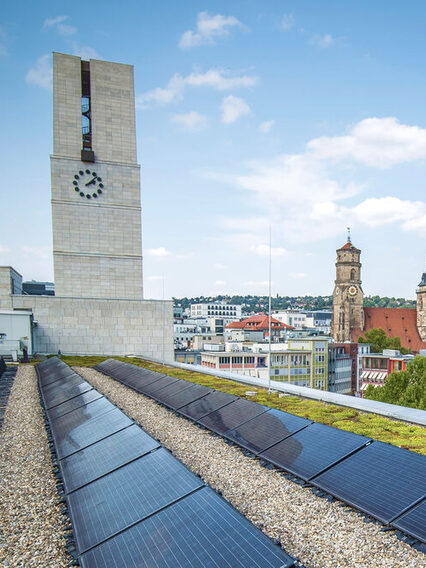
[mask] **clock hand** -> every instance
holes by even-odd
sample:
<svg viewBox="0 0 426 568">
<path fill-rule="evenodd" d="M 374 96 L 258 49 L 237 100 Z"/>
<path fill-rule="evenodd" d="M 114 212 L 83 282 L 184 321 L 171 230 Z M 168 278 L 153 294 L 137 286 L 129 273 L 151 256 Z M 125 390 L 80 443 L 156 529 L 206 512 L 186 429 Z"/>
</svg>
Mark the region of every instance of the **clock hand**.
<svg viewBox="0 0 426 568">
<path fill-rule="evenodd" d="M 97 178 L 97 176 L 94 177 L 94 178 L 84 185 L 87 187 L 95 182 Z"/>
</svg>

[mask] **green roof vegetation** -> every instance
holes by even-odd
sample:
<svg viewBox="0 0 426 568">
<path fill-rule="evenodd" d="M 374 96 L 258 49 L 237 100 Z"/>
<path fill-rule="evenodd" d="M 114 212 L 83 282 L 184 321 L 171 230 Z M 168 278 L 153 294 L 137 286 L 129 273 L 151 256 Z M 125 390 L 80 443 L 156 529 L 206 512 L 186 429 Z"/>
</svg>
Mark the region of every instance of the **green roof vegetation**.
<svg viewBox="0 0 426 568">
<path fill-rule="evenodd" d="M 268 394 L 266 389 L 256 388 L 229 380 L 197 372 L 190 371 L 153 363 L 136 358 L 114 357 L 120 360 L 176 377 L 257 402 L 264 405 L 282 410 L 311 420 L 372 438 L 376 440 L 388 443 L 426 455 L 426 429 L 422 427 L 389 419 L 378 415 L 363 413 L 353 409 L 291 396 L 281 396 L 277 393 Z M 63 356 L 62 360 L 71 366 L 92 367 L 109 357 L 71 357 Z M 247 391 L 257 392 L 255 396 L 246 395 Z"/>
</svg>

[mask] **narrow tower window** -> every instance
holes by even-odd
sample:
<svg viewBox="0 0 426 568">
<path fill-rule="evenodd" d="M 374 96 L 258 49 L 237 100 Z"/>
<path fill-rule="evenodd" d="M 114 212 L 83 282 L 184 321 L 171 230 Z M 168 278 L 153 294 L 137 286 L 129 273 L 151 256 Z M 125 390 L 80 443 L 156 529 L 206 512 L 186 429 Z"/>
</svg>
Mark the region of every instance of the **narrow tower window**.
<svg viewBox="0 0 426 568">
<path fill-rule="evenodd" d="M 355 269 L 351 269 L 350 278 L 352 280 L 356 279 L 355 278 Z"/>
<path fill-rule="evenodd" d="M 90 76 L 90 63 L 86 61 L 81 61 L 81 107 L 82 141 L 82 149 L 81 156 L 83 161 L 90 162 L 94 162 L 94 153 L 92 149 L 92 131 L 91 108 Z"/>
</svg>

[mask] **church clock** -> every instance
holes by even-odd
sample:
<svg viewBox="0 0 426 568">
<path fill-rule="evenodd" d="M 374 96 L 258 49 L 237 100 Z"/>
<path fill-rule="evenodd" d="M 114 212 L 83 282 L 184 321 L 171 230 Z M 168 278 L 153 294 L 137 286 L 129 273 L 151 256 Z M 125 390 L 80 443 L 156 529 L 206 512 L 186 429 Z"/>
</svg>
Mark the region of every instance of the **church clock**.
<svg viewBox="0 0 426 568">
<path fill-rule="evenodd" d="M 74 176 L 72 183 L 74 189 L 82 198 L 91 199 L 96 199 L 103 194 L 104 188 L 103 180 L 96 172 L 89 169 L 81 169 Z"/>
</svg>

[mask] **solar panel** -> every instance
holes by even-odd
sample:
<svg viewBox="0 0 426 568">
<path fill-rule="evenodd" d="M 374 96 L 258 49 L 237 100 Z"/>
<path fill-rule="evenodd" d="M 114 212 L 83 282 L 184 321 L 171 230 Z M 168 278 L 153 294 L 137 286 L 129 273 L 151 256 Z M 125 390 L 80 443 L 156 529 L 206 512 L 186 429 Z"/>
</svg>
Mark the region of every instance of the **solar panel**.
<svg viewBox="0 0 426 568">
<path fill-rule="evenodd" d="M 56 392 L 59 389 L 63 389 L 64 387 L 69 388 L 73 386 L 78 386 L 78 385 L 86 382 L 81 376 L 73 372 L 74 373 L 58 380 L 42 386 L 44 396 L 48 396 L 52 393 Z"/>
<path fill-rule="evenodd" d="M 391 525 L 412 536 L 418 539 L 424 543 L 426 543 L 426 499 L 423 499 L 420 503 L 392 522 Z"/>
<path fill-rule="evenodd" d="M 53 391 L 46 392 L 42 390 L 42 394 L 45 404 L 47 410 L 53 407 L 79 395 L 92 389 L 93 388 L 88 382 L 84 381 L 77 385 L 69 387 L 65 384 L 59 386 L 58 383 L 53 383 L 58 385 Z"/>
<path fill-rule="evenodd" d="M 236 401 L 213 412 L 198 421 L 201 424 L 205 426 L 214 432 L 222 434 L 231 429 L 234 428 L 252 418 L 265 412 L 267 408 L 259 404 L 243 399 L 237 399 Z"/>
<path fill-rule="evenodd" d="M 184 381 L 184 385 L 179 390 L 171 391 L 176 383 L 160 391 L 157 396 L 157 400 L 159 400 L 164 404 L 173 409 L 177 409 L 194 401 L 212 392 L 212 390 L 207 387 Z"/>
<path fill-rule="evenodd" d="M 271 409 L 266 412 L 252 419 L 238 427 L 225 433 L 225 437 L 254 453 L 259 453 L 272 445 L 307 426 L 313 422 L 276 409 Z"/>
<path fill-rule="evenodd" d="M 117 407 L 104 397 L 102 396 L 93 401 L 75 409 L 64 415 L 58 417 L 51 420 L 51 425 L 52 431 L 64 431 L 65 433 L 73 429 L 77 426 L 85 422 L 112 410 Z M 76 399 L 70 399 L 73 401 Z"/>
<path fill-rule="evenodd" d="M 151 396 L 162 403 L 165 396 L 166 400 L 169 396 L 174 396 L 174 394 L 181 392 L 192 384 L 184 380 L 179 379 L 174 381 L 163 387 L 155 392 Z"/>
<path fill-rule="evenodd" d="M 53 420 L 59 417 L 88 404 L 102 397 L 100 393 L 94 389 L 92 389 L 84 393 L 69 400 L 54 407 L 47 411 L 50 420 Z"/>
<path fill-rule="evenodd" d="M 134 424 L 60 461 L 65 488 L 68 493 L 75 490 L 128 463 L 160 446 L 158 442 L 145 433 L 138 425 Z"/>
<path fill-rule="evenodd" d="M 89 420 L 83 420 L 80 424 L 76 424 L 74 428 L 68 429 L 53 428 L 61 418 L 68 418 L 72 413 L 66 415 L 53 422 L 52 432 L 55 439 L 58 458 L 62 459 L 112 434 L 129 426 L 133 423 L 120 409 L 116 408 Z"/>
<path fill-rule="evenodd" d="M 43 388 L 50 384 L 60 380 L 63 380 L 74 375 L 77 375 L 74 370 L 69 367 L 65 367 L 63 368 L 59 368 L 47 374 L 40 374 L 40 384 Z"/>
<path fill-rule="evenodd" d="M 153 395 L 163 388 L 181 380 L 175 377 L 166 376 L 162 376 L 153 382 L 139 387 L 138 390 L 144 394 L 151 396 Z"/>
<path fill-rule="evenodd" d="M 227 568 L 289 568 L 294 566 L 294 561 L 285 551 L 271 541 L 224 500 L 208 488 L 202 488 L 194 493 L 82 555 L 80 561 L 83 568 L 98 568 L 102 566 L 114 566 L 138 568 L 174 568 L 178 567 Z"/>
<path fill-rule="evenodd" d="M 121 383 L 134 389 L 141 393 L 140 389 L 144 386 L 156 382 L 160 378 L 166 376 L 155 372 L 150 373 L 142 375 L 138 375 L 131 377 L 126 376 L 126 377 L 120 380 Z"/>
<path fill-rule="evenodd" d="M 314 423 L 292 435 L 268 449 L 260 453 L 260 457 L 264 458 L 277 466 L 306 480 L 311 478 L 357 449 L 365 445 L 371 439 L 318 423 Z"/>
<path fill-rule="evenodd" d="M 79 554 L 102 542 L 116 533 L 154 513 L 165 506 L 195 490 L 203 485 L 202 481 L 193 474 L 163 448 L 152 452 L 68 495 L 68 503 L 73 522 Z"/>
<path fill-rule="evenodd" d="M 380 442 L 376 441 L 314 479 L 312 483 L 331 494 L 369 514 L 383 522 L 388 523 L 408 507 L 426 494 L 426 457 L 419 454 Z"/>
<path fill-rule="evenodd" d="M 179 408 L 179 413 L 196 421 L 210 413 L 238 399 L 237 397 L 220 391 L 213 391 L 213 392 L 200 399 Z"/>
</svg>

